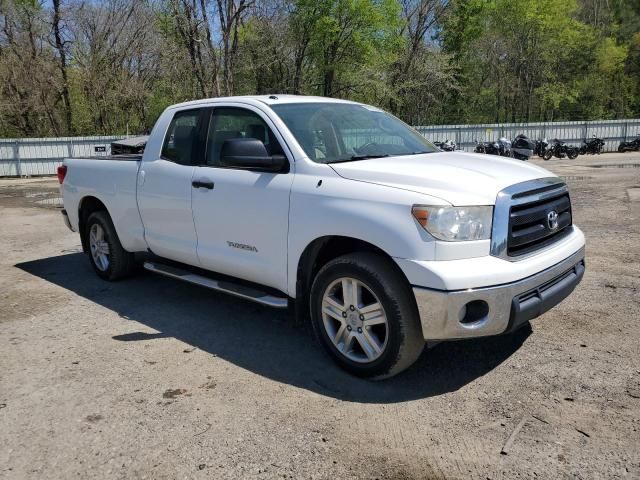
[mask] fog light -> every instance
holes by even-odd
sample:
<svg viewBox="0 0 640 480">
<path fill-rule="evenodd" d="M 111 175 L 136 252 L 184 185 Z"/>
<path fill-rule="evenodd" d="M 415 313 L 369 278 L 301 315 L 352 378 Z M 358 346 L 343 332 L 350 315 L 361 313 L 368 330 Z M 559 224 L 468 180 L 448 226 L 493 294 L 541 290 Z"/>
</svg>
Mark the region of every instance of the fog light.
<svg viewBox="0 0 640 480">
<path fill-rule="evenodd" d="M 475 300 L 470 302 L 463 306 L 460 312 L 459 316 L 461 324 L 466 325 L 474 324 L 483 320 L 488 316 L 489 311 L 489 307 L 487 302 L 483 300 Z"/>
</svg>

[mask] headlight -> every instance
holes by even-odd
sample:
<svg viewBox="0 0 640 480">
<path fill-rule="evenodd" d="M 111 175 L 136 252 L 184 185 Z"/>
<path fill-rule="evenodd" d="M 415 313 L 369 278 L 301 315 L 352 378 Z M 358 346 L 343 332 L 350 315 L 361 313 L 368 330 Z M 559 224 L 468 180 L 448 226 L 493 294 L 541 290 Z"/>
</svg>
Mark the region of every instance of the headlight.
<svg viewBox="0 0 640 480">
<path fill-rule="evenodd" d="M 465 241 L 489 239 L 491 235 L 493 206 L 472 206 L 464 207 L 442 206 L 427 206 L 417 205 L 412 207 L 412 214 L 422 227 L 437 239 L 447 241 Z"/>
</svg>

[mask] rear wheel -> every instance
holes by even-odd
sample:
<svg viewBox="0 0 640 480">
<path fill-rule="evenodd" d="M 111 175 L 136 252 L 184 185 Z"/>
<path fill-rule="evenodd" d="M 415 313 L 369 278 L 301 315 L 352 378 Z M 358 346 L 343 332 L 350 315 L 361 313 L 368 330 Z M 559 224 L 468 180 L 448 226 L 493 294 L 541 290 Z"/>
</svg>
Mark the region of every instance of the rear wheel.
<svg viewBox="0 0 640 480">
<path fill-rule="evenodd" d="M 103 279 L 112 281 L 129 276 L 134 269 L 135 263 L 133 254 L 124 250 L 120 242 L 112 222 L 107 212 L 103 211 L 99 211 L 91 214 L 87 220 L 86 228 L 87 242 L 90 260 L 96 274 Z"/>
<path fill-rule="evenodd" d="M 567 155 L 569 159 L 573 159 L 577 158 L 578 154 L 578 150 L 575 148 L 569 148 L 567 151 Z"/>
<path fill-rule="evenodd" d="M 543 155 L 543 159 L 546 161 L 550 160 L 553 155 L 553 151 L 552 149 L 548 149 L 544 151 Z"/>
<path fill-rule="evenodd" d="M 417 311 L 408 283 L 391 261 L 379 255 L 364 252 L 342 256 L 327 263 L 317 274 L 311 289 L 311 317 L 316 337 L 335 361 L 343 368 L 356 376 L 379 379 L 390 377 L 399 373 L 414 363 L 425 347 Z"/>
</svg>

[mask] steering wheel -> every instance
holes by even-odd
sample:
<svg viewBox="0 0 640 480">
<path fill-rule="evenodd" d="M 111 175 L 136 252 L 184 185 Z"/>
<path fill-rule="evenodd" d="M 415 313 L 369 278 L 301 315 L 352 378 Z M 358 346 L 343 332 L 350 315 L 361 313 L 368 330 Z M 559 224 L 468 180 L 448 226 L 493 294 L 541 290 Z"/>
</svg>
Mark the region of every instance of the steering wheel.
<svg viewBox="0 0 640 480">
<path fill-rule="evenodd" d="M 367 148 L 379 145 L 375 142 L 369 142 L 359 147 L 353 149 L 359 154 L 376 153 L 374 152 L 367 152 Z"/>
</svg>

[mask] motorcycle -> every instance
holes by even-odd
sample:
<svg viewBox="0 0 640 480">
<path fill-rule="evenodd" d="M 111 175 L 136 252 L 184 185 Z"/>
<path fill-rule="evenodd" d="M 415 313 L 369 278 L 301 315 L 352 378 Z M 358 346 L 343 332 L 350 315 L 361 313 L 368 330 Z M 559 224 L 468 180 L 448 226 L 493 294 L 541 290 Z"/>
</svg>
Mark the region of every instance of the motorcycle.
<svg viewBox="0 0 640 480">
<path fill-rule="evenodd" d="M 446 142 L 441 142 L 437 141 L 433 143 L 441 150 L 444 151 L 454 151 L 458 148 L 457 147 L 456 143 L 448 139 L 444 141 Z"/>
<path fill-rule="evenodd" d="M 565 154 L 569 159 L 574 159 L 578 157 L 579 152 L 578 148 L 573 146 L 569 146 L 555 138 L 550 147 L 544 152 L 543 157 L 545 161 L 550 159 L 552 156 L 556 156 L 558 158 L 564 158 Z"/>
<path fill-rule="evenodd" d="M 525 161 L 529 159 L 533 154 L 536 147 L 536 142 L 531 140 L 523 134 L 521 134 L 516 137 L 512 143 L 511 153 L 514 158 Z"/>
<path fill-rule="evenodd" d="M 600 154 L 605 144 L 603 140 L 599 138 L 594 135 L 592 139 L 587 140 L 585 139 L 579 150 L 580 155 L 589 154 Z"/>
<path fill-rule="evenodd" d="M 498 141 L 486 142 L 478 142 L 476 139 L 476 146 L 474 150 L 475 153 L 483 153 L 493 155 L 505 156 L 510 157 L 511 155 L 511 142 L 502 136 Z"/>
<path fill-rule="evenodd" d="M 474 150 L 475 153 L 481 153 L 495 155 L 500 155 L 500 145 L 496 142 L 478 142 L 476 139 L 476 146 Z"/>
<path fill-rule="evenodd" d="M 499 155 L 509 157 L 513 156 L 512 155 L 512 142 L 507 139 L 503 137 L 502 137 L 498 140 L 499 150 Z"/>
<path fill-rule="evenodd" d="M 628 141 L 622 141 L 619 146 L 618 148 L 618 152 L 635 151 L 639 151 L 640 149 L 640 137 L 639 135 L 636 139 Z"/>
<path fill-rule="evenodd" d="M 547 149 L 549 144 L 546 138 L 544 139 L 539 139 L 535 142 L 534 155 L 536 155 L 542 158 Z"/>
</svg>

